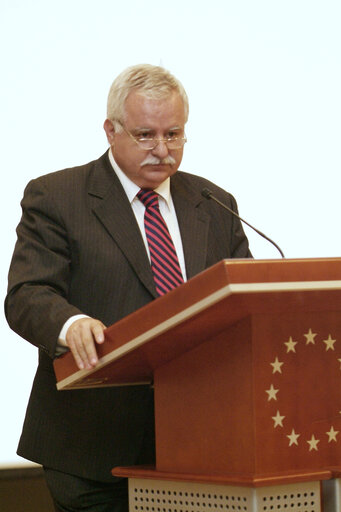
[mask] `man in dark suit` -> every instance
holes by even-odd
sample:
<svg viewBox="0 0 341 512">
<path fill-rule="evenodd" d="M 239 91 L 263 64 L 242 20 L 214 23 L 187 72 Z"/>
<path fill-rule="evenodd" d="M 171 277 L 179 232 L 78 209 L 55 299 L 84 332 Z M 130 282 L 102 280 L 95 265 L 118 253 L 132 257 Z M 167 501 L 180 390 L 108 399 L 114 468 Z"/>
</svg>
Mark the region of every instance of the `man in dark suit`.
<svg viewBox="0 0 341 512">
<path fill-rule="evenodd" d="M 208 186 L 219 199 L 236 211 L 237 207 L 233 197 L 203 178 L 178 171 L 185 142 L 185 125 L 188 115 L 188 99 L 182 86 L 170 73 L 159 67 L 143 65 L 128 68 L 113 83 L 108 100 L 108 117 L 103 125 L 111 148 L 97 160 L 82 166 L 52 173 L 28 183 L 22 202 L 23 215 L 17 230 L 18 237 L 10 269 L 8 293 L 5 306 L 9 325 L 21 336 L 39 348 L 39 364 L 33 386 L 18 450 L 18 454 L 43 465 L 56 510 L 66 512 L 85 510 L 99 512 L 128 510 L 126 481 L 111 477 L 111 467 L 154 462 L 153 394 L 148 385 L 87 390 L 57 391 L 52 359 L 67 350 L 71 351 L 79 368 L 89 369 L 97 364 L 96 345 L 104 342 L 104 328 L 156 298 L 162 291 L 156 288 L 152 252 L 144 227 L 145 206 L 137 196 L 139 190 L 156 192 L 162 216 L 167 224 L 181 279 L 186 280 L 222 259 L 251 257 L 247 240 L 239 221 L 214 203 L 203 198 L 200 191 Z"/>
</svg>

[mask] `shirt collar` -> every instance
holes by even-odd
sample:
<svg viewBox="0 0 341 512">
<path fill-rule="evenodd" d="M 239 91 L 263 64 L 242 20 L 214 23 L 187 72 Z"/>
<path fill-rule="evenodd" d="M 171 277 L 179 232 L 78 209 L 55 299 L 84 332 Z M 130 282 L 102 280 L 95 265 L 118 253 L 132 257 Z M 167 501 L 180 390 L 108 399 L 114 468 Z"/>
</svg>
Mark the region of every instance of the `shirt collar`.
<svg viewBox="0 0 341 512">
<path fill-rule="evenodd" d="M 126 175 L 120 168 L 116 162 L 113 156 L 111 148 L 109 148 L 109 152 L 108 154 L 110 162 L 115 172 L 121 183 L 131 204 L 136 197 L 136 194 L 140 191 L 140 187 L 130 180 Z M 165 181 L 161 183 L 158 187 L 154 189 L 157 194 L 162 197 L 169 208 L 171 203 L 170 186 L 170 178 L 168 177 Z"/>
</svg>

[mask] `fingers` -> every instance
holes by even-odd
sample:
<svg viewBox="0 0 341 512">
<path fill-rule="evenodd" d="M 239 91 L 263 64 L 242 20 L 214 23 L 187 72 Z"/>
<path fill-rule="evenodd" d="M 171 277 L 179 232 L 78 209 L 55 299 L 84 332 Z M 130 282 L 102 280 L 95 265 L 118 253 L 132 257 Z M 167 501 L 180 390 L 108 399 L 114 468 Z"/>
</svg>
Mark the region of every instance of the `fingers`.
<svg viewBox="0 0 341 512">
<path fill-rule="evenodd" d="M 72 323 L 68 329 L 66 335 L 66 344 L 70 349 L 77 365 L 79 369 L 90 369 L 97 365 L 98 359 L 96 349 L 96 343 L 100 344 L 104 342 L 104 333 L 105 325 L 100 321 L 93 318 L 81 318 Z"/>
</svg>

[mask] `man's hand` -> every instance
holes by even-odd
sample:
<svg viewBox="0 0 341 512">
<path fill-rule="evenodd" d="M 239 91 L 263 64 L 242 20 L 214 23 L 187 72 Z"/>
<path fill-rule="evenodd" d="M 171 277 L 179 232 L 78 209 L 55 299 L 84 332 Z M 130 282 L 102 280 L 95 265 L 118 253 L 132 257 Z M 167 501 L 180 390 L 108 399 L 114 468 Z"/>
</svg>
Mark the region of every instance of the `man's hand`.
<svg viewBox="0 0 341 512">
<path fill-rule="evenodd" d="M 75 320 L 68 329 L 66 335 L 66 344 L 70 349 L 77 365 L 79 369 L 90 369 L 96 366 L 98 359 L 96 349 L 96 343 L 101 344 L 104 342 L 104 333 L 105 325 L 100 321 L 93 318 L 80 318 L 82 319 Z"/>
</svg>

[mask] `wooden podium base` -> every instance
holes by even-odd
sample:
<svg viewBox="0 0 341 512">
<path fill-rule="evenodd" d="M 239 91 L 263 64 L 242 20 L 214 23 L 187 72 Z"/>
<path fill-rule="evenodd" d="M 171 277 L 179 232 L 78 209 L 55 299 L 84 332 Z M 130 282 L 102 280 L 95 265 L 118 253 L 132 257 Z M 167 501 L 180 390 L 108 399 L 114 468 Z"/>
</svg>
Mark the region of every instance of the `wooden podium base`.
<svg viewBox="0 0 341 512">
<path fill-rule="evenodd" d="M 321 512 L 321 489 L 320 482 L 308 482 L 268 487 L 256 488 L 184 482 L 172 482 L 161 480 L 152 480 L 130 479 L 129 484 L 129 512 L 206 512 L 219 511 L 270 512 L 270 511 Z"/>
<path fill-rule="evenodd" d="M 276 511 L 281 512 L 341 512 L 341 483 L 340 472 L 331 470 L 312 472 L 290 473 L 272 477 L 268 476 L 257 480 L 225 476 L 172 474 L 158 471 L 152 468 L 139 466 L 114 468 L 112 475 L 129 478 L 129 512 L 202 512 L 225 511 L 264 512 Z"/>
<path fill-rule="evenodd" d="M 329 471 L 323 471 L 312 473 L 291 474 L 265 478 L 261 481 L 253 482 L 243 479 L 224 477 L 172 474 L 156 471 L 152 469 L 134 467 L 136 468 L 114 468 L 113 475 L 129 477 L 129 512 L 201 512 L 226 511 L 263 512 L 277 511 L 282 512 L 290 511 L 297 512 L 339 512 L 338 503 L 339 503 L 340 485 L 338 480 L 328 480 L 329 485 L 324 488 L 321 484 L 323 480 L 330 479 L 333 474 Z M 328 508 L 322 506 L 325 501 Z"/>
</svg>

